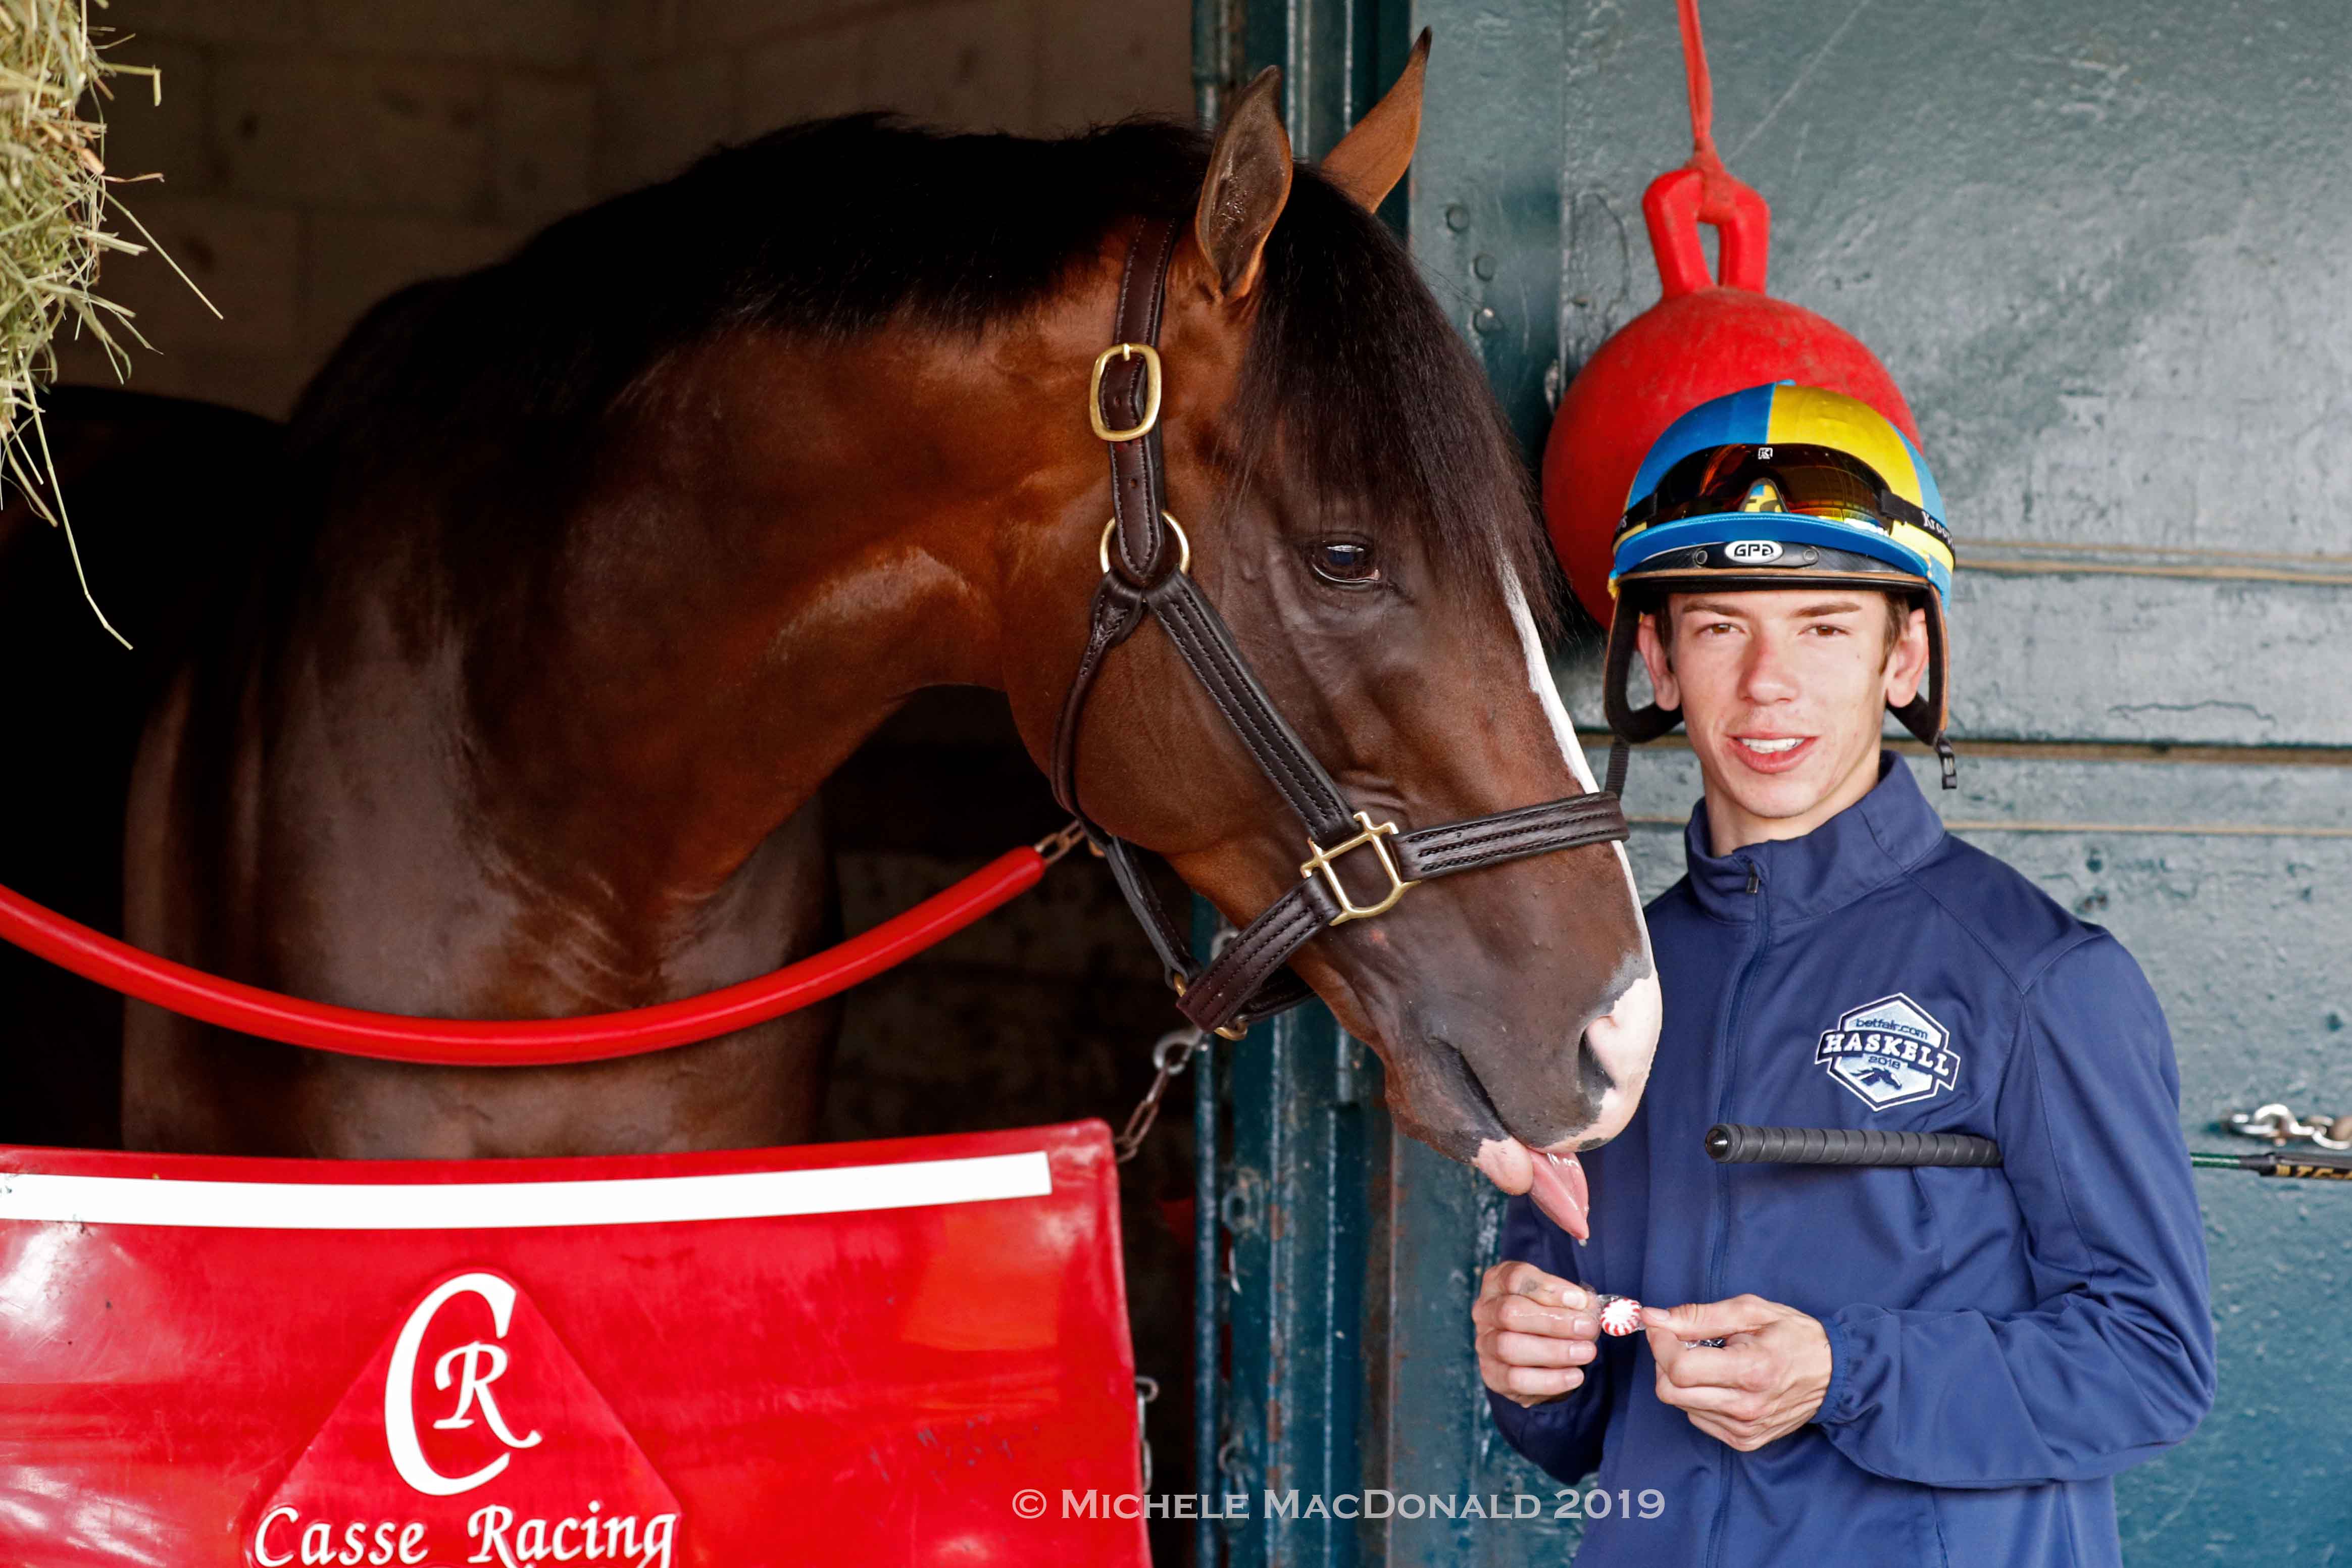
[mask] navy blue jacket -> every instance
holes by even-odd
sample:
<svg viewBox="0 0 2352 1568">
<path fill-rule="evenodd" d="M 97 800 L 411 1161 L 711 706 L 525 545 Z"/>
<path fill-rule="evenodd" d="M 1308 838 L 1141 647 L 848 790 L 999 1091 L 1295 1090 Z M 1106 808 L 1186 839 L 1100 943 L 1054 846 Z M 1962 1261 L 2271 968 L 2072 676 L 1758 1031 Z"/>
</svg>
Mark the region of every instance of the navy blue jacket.
<svg viewBox="0 0 2352 1568">
<path fill-rule="evenodd" d="M 1687 830 L 1687 874 L 1648 907 L 1664 992 L 1664 1029 L 1643 1103 L 1622 1136 L 1584 1157 L 1592 1197 L 1592 1241 L 1580 1249 L 1523 1198 L 1510 1202 L 1500 1255 L 1660 1307 L 1753 1293 L 1811 1313 L 1825 1325 L 1833 1370 L 1815 1419 L 1749 1454 L 1716 1440 L 1657 1398 L 1646 1335 L 1605 1339 L 1580 1389 L 1532 1410 L 1490 1396 L 1497 1425 L 1513 1446 L 1563 1481 L 1584 1477 L 1634 1503 L 1589 1525 L 1577 1567 L 1779 1568 L 2118 1564 L 2112 1476 L 2181 1441 L 2211 1406 L 2215 1363 L 2203 1230 L 2179 1119 L 2177 1065 L 2160 1008 L 2136 963 L 2105 930 L 2078 920 L 2004 864 L 1948 835 L 1906 768 L 1890 754 L 1870 795 L 1805 836 L 1711 856 L 1703 804 Z M 1712 1163 L 1701 1137 L 1715 1122 L 1962 1132 L 1999 1140 L 2001 1167 L 1869 1169 Z"/>
</svg>

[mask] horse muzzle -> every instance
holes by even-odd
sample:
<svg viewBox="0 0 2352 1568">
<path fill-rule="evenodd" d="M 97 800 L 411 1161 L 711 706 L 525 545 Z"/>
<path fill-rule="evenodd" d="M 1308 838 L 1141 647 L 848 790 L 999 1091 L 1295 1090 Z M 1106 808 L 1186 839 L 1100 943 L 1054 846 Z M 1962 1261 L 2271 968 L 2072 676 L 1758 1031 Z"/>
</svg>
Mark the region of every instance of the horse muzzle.
<svg viewBox="0 0 2352 1568">
<path fill-rule="evenodd" d="M 1627 1126 L 1646 1087 L 1661 1019 L 1660 995 L 1655 975 L 1646 970 L 1622 988 L 1604 1012 L 1588 1019 L 1570 1051 L 1505 1054 L 1499 1030 L 1489 1043 L 1461 1048 L 1443 1039 L 1423 1040 L 1420 1070 L 1404 1071 L 1402 1113 L 1430 1131 L 1432 1145 L 1481 1171 L 1506 1194 L 1528 1196 L 1548 1217 L 1581 1241 L 1590 1236 L 1588 1182 L 1578 1155 L 1606 1144 Z"/>
</svg>

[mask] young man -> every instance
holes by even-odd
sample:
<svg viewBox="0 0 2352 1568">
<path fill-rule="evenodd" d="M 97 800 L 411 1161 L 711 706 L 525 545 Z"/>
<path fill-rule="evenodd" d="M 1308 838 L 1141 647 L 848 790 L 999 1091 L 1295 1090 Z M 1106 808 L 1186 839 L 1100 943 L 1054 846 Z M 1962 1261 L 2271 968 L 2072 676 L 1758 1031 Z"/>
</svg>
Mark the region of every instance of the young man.
<svg viewBox="0 0 2352 1568">
<path fill-rule="evenodd" d="M 1892 424 L 1858 401 L 1782 382 L 1705 403 L 1669 428 L 1639 474 L 1618 544 L 1609 687 L 1612 724 L 1633 742 L 1685 724 L 1706 785 L 1686 832 L 1687 875 L 1649 906 L 1665 1022 L 1643 1106 L 1622 1135 L 1587 1161 L 1591 1240 L 1581 1247 L 1519 1198 L 1474 1311 L 1480 1369 L 1505 1437 L 1564 1482 L 1593 1472 L 1616 1506 L 1591 1513 L 1579 1568 L 1606 1565 L 2118 1564 L 2111 1476 L 2185 1438 L 2211 1406 L 2215 1366 L 2203 1235 L 2178 1115 L 2177 1065 L 2158 1003 L 2129 955 L 1998 861 L 1947 835 L 1906 767 L 1879 745 L 1887 708 L 1953 766 L 1944 737 L 1944 609 L 1952 556 L 1926 463 Z M 1998 1168 L 1714 1164 L 1701 1139 L 1713 1123 L 1968 1133 L 1999 1141 Z M 1601 1337 L 1595 1292 L 1640 1299 L 1642 1333 Z M 1637 713 L 1623 692 L 1637 651 L 1657 700 Z"/>
</svg>

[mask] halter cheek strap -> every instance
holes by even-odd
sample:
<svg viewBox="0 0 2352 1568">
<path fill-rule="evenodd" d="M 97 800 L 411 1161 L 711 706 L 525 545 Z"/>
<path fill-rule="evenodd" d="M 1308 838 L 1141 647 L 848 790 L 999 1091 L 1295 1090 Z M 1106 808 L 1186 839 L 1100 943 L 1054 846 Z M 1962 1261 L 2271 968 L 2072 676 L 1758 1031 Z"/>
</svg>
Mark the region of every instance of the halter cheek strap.
<svg viewBox="0 0 2352 1568">
<path fill-rule="evenodd" d="M 1197 1026 L 1236 1040 L 1250 1023 L 1306 1001 L 1311 993 L 1285 966 L 1304 944 L 1328 927 L 1384 914 L 1420 882 L 1561 850 L 1626 839 L 1628 831 L 1616 792 L 1607 789 L 1410 832 L 1356 810 L 1281 716 L 1237 649 L 1222 618 L 1189 576 L 1190 544 L 1165 508 L 1164 466 L 1158 424 L 1161 373 L 1157 344 L 1177 225 L 1157 216 L 1144 222 L 1125 259 L 1113 343 L 1095 361 L 1089 417 L 1110 454 L 1113 514 L 1100 546 L 1105 571 L 1091 602 L 1087 640 L 1058 721 L 1052 758 L 1052 786 L 1108 864 L 1179 994 L 1179 1009 Z M 1299 879 L 1204 967 L 1194 960 L 1183 928 L 1158 897 L 1135 846 L 1108 832 L 1084 813 L 1076 795 L 1076 746 L 1087 699 L 1106 659 L 1148 617 L 1157 621 L 1226 722 L 1307 831 Z M 1386 883 L 1370 903 L 1358 904 L 1336 869 L 1350 854 L 1370 858 Z"/>
</svg>

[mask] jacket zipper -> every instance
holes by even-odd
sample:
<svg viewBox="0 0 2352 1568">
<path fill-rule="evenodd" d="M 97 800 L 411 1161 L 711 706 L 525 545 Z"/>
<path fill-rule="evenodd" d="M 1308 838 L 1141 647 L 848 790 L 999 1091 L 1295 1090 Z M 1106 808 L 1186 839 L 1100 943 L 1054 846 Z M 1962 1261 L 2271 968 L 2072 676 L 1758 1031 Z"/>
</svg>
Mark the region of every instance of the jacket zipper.
<svg viewBox="0 0 2352 1568">
<path fill-rule="evenodd" d="M 1718 1038 L 1721 1066 L 1716 1123 L 1731 1121 L 1738 1031 L 1747 989 L 1769 942 L 1769 905 L 1763 902 L 1760 867 L 1750 860 L 1746 892 L 1758 899 L 1751 946 L 1736 977 Z M 1715 1171 L 1717 1189 L 1707 1275 L 1707 1301 L 1721 1300 L 1724 1263 L 1728 1243 L 1730 1166 L 1718 1164 Z M 1718 1444 L 1718 1506 L 1705 1560 L 1710 1568 L 1718 1563 L 1728 1514 L 1730 1449 Z"/>
</svg>

